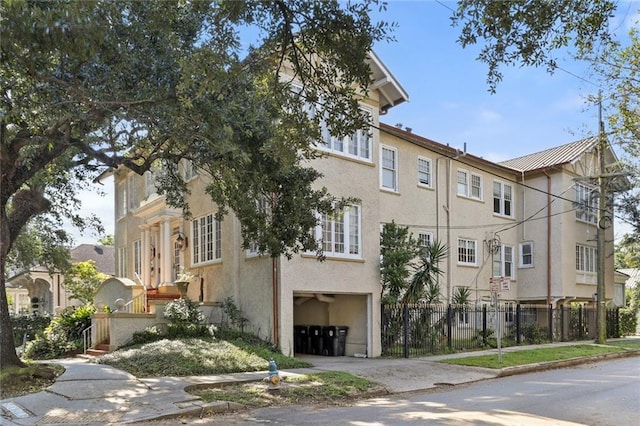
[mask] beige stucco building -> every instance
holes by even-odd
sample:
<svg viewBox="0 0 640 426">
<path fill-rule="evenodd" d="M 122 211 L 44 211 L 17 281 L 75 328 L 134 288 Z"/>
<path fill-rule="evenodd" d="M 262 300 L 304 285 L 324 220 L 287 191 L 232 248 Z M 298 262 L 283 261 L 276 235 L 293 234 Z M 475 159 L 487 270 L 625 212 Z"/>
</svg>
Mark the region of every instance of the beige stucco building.
<svg viewBox="0 0 640 426">
<path fill-rule="evenodd" d="M 54 314 L 66 308 L 80 306 L 84 303 L 70 297 L 70 293 L 64 286 L 64 274 L 55 271 L 51 273 L 45 266 L 35 266 L 31 270 L 18 272 L 10 276 L 7 281 L 7 294 L 12 296 L 14 303 L 10 306 L 11 313 L 15 315 L 36 312 L 41 314 L 45 313 Z M 90 260 L 94 262 L 98 271 L 108 275 L 114 275 L 115 255 L 115 247 L 89 244 L 81 244 L 70 250 L 70 259 L 73 264 Z"/>
<path fill-rule="evenodd" d="M 326 154 L 311 164 L 324 175 L 319 183 L 336 196 L 357 197 L 359 203 L 348 208 L 341 219 L 321 218 L 317 231 L 322 240 L 327 261 L 319 262 L 314 254 L 299 254 L 290 259 L 272 259 L 242 248 L 239 222 L 231 214 L 220 221 L 216 219 L 217 208 L 204 193 L 205 180 L 186 162 L 179 165 L 192 193 L 188 200 L 193 217 L 187 220 L 155 193 L 153 172 L 139 176 L 125 169 L 114 170 L 116 230 L 115 235 L 117 274 L 135 281 L 160 294 L 177 293 L 174 282 L 183 268 L 196 275 L 186 292 L 191 299 L 216 307 L 230 296 L 246 317 L 249 330 L 277 344 L 285 355 L 294 355 L 294 325 L 347 326 L 346 355 L 380 356 L 380 231 L 383 224 L 392 221 L 407 226 L 422 242 L 442 241 L 449 249 L 440 283 L 443 300 L 450 301 L 457 287 L 466 287 L 472 291 L 472 300 L 480 304 L 490 302 L 493 279 L 502 301 L 553 304 L 575 302 L 592 303 L 595 290 L 595 226 L 590 196 L 595 188 L 584 177 L 593 176 L 598 169 L 595 139 L 587 139 L 537 154 L 499 164 L 380 122 L 380 117 L 388 109 L 409 99 L 406 92 L 373 53 L 370 61 L 375 83 L 361 106 L 371 112 L 372 128 L 340 141 L 330 137 L 318 148 Z M 606 256 L 606 298 L 611 298 L 613 286 L 613 256 Z M 612 240 L 612 227 L 606 229 L 608 242 Z M 615 158 L 608 148 L 607 159 Z M 613 250 L 609 242 L 606 253 Z"/>
</svg>

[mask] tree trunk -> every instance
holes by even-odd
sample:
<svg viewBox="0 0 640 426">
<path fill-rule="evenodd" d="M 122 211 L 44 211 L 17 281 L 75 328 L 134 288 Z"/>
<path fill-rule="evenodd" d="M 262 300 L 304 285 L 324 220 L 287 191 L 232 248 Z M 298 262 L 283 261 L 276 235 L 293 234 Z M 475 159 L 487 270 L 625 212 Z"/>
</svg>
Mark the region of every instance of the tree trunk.
<svg viewBox="0 0 640 426">
<path fill-rule="evenodd" d="M 24 366 L 16 352 L 13 329 L 9 313 L 7 296 L 5 283 L 6 279 L 6 262 L 8 251 L 10 247 L 10 237 L 6 217 L 3 209 L 0 234 L 0 368 L 15 367 L 20 367 Z"/>
</svg>

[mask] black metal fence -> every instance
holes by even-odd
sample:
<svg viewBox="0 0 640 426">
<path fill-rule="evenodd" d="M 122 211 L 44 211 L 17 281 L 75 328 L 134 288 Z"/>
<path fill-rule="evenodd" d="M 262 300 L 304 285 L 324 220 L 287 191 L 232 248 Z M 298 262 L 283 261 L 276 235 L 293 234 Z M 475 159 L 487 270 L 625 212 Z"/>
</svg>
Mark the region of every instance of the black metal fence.
<svg viewBox="0 0 640 426">
<path fill-rule="evenodd" d="M 595 307 L 572 306 L 559 306 L 554 308 L 550 305 L 508 304 L 474 306 L 466 305 L 417 303 L 406 304 L 382 305 L 381 331 L 382 333 L 382 356 L 420 356 L 457 351 L 463 351 L 497 347 L 498 336 L 503 347 L 516 345 L 544 343 L 560 341 L 595 339 L 596 325 L 596 314 Z M 607 337 L 619 337 L 619 321 L 618 308 L 606 310 L 607 322 Z"/>
</svg>

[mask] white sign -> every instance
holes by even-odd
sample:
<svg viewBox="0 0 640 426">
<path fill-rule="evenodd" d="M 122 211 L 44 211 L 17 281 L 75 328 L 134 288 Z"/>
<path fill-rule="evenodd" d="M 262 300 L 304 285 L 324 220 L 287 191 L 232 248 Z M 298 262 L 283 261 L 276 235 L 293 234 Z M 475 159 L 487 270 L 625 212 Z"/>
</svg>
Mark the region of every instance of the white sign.
<svg viewBox="0 0 640 426">
<path fill-rule="evenodd" d="M 501 291 L 505 291 L 506 292 L 510 291 L 510 278 L 508 277 L 501 277 Z"/>
</svg>

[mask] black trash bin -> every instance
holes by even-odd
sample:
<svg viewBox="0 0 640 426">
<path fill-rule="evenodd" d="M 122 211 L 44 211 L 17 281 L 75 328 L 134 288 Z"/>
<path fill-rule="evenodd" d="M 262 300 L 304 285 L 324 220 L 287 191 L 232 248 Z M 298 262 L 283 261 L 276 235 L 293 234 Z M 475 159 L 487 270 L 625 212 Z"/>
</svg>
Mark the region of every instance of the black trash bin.
<svg viewBox="0 0 640 426">
<path fill-rule="evenodd" d="M 294 349 L 295 353 L 307 354 L 311 352 L 309 352 L 309 327 L 301 325 L 294 325 Z"/>
<path fill-rule="evenodd" d="M 310 349 L 309 353 L 316 355 L 322 355 L 323 353 L 324 340 L 323 331 L 323 326 L 310 326 L 309 329 Z"/>
<path fill-rule="evenodd" d="M 325 345 L 324 352 L 325 350 L 325 355 L 334 356 L 344 356 L 345 354 L 346 337 L 348 332 L 348 326 L 328 326 L 323 329 L 324 333 Z"/>
</svg>

